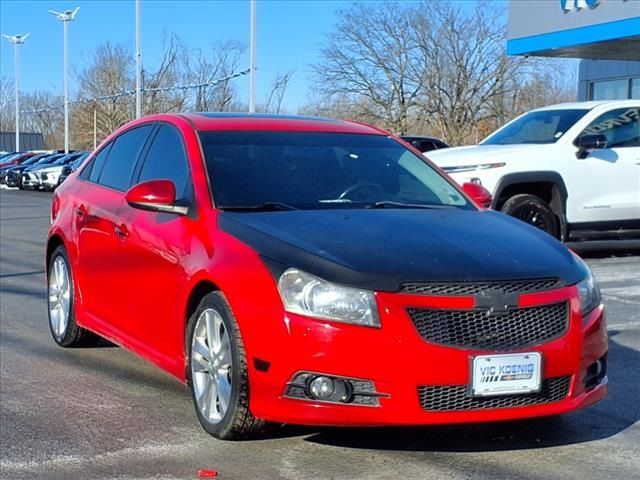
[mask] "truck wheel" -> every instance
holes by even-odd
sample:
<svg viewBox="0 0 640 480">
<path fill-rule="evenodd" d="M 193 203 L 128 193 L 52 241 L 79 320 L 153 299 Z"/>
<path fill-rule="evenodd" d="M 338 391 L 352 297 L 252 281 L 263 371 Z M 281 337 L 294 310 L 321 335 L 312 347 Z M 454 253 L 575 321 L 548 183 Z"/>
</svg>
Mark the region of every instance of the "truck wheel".
<svg viewBox="0 0 640 480">
<path fill-rule="evenodd" d="M 559 222 L 548 204 L 540 198 L 534 195 L 528 194 L 518 194 L 508 199 L 503 205 L 501 209 L 502 212 L 536 227 L 544 231 L 555 238 L 559 238 Z"/>
</svg>

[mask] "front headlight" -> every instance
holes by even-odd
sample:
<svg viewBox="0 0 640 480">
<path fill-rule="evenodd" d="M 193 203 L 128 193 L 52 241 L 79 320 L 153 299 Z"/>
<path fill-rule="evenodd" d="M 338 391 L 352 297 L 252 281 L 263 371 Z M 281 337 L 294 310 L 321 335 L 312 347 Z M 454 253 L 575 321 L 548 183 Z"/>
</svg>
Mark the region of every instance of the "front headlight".
<svg viewBox="0 0 640 480">
<path fill-rule="evenodd" d="M 597 282 L 589 270 L 588 275 L 584 280 L 577 284 L 582 314 L 583 319 L 600 304 L 602 299 L 599 287 Z"/>
<path fill-rule="evenodd" d="M 312 275 L 290 267 L 280 277 L 278 283 L 278 289 L 286 311 L 312 317 L 373 327 L 381 327 L 375 298 L 373 292 L 330 283 Z"/>
</svg>

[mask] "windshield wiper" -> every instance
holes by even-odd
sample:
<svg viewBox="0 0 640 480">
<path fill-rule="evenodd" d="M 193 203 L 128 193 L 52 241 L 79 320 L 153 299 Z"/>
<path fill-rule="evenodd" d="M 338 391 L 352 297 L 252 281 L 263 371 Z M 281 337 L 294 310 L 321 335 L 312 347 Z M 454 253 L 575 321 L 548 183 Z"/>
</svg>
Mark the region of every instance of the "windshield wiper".
<svg viewBox="0 0 640 480">
<path fill-rule="evenodd" d="M 426 209 L 451 209 L 457 207 L 450 205 L 424 204 L 419 204 L 407 203 L 392 201 L 380 201 L 367 205 L 363 208 L 371 209 L 392 208 L 403 208 Z"/>
<path fill-rule="evenodd" d="M 223 210 L 230 211 L 236 211 L 243 212 L 241 211 L 253 212 L 276 211 L 294 210 L 298 210 L 298 208 L 282 202 L 264 202 L 264 203 L 253 205 L 240 205 L 236 206 L 232 205 L 228 206 L 218 206 L 218 208 Z"/>
</svg>

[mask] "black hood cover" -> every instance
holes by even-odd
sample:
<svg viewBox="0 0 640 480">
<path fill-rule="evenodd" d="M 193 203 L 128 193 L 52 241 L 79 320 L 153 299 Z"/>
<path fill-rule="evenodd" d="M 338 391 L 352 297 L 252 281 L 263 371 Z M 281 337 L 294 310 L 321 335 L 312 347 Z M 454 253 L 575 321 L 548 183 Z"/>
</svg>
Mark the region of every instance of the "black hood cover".
<svg viewBox="0 0 640 480">
<path fill-rule="evenodd" d="M 402 282 L 436 282 L 514 280 L 544 278 L 559 278 L 567 285 L 579 282 L 586 274 L 584 268 L 562 244 L 539 230 L 505 215 L 490 211 L 482 212 L 463 210 L 389 209 L 351 210 L 322 210 L 248 213 L 222 212 L 219 216 L 220 228 L 250 246 L 262 256 L 274 273 L 289 267 L 295 267 L 332 282 L 380 291 L 397 291 Z"/>
</svg>

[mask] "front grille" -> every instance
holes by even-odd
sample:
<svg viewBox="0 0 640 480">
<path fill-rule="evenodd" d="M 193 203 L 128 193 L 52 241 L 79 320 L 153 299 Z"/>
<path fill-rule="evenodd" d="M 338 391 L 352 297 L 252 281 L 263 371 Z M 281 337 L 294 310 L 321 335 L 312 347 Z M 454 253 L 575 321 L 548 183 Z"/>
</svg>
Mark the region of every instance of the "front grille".
<svg viewBox="0 0 640 480">
<path fill-rule="evenodd" d="M 571 376 L 550 378 L 543 380 L 540 392 L 523 394 L 518 394 L 484 397 L 470 397 L 467 385 L 443 386 L 418 386 L 418 393 L 421 406 L 428 411 L 440 412 L 449 411 L 462 411 L 520 407 L 545 404 L 562 400 L 568 395 Z"/>
<path fill-rule="evenodd" d="M 490 315 L 488 311 L 479 309 L 467 310 L 408 308 L 407 311 L 414 325 L 424 340 L 431 343 L 453 347 L 471 349 L 510 350 L 546 342 L 562 336 L 568 330 L 568 302 L 507 310 L 504 314 Z"/>
<path fill-rule="evenodd" d="M 502 290 L 505 294 L 520 293 L 529 293 L 555 289 L 564 286 L 559 279 L 553 278 L 541 279 L 514 281 L 484 282 L 469 282 L 407 283 L 400 284 L 400 293 L 419 295 L 465 296 L 475 295 L 487 290 Z"/>
</svg>

